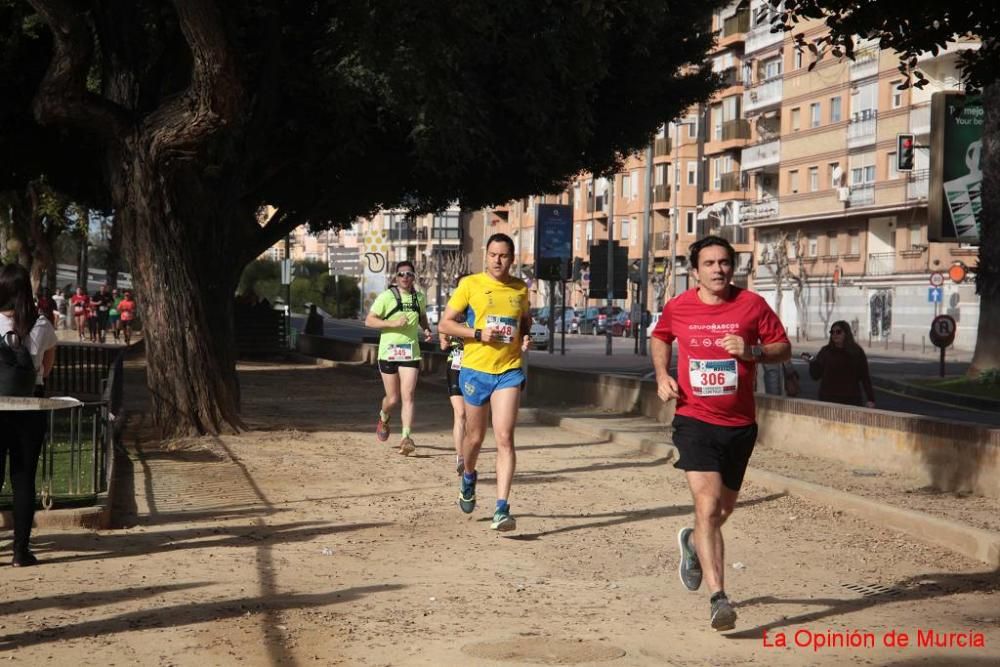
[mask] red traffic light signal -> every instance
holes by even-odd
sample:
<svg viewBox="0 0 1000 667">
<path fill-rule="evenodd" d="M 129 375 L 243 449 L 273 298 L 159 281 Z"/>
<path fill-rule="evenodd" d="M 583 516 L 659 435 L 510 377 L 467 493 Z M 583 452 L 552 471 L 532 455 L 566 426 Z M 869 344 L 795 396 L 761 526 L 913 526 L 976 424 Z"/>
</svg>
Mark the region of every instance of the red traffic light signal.
<svg viewBox="0 0 1000 667">
<path fill-rule="evenodd" d="M 913 171 L 914 167 L 914 157 L 915 143 L 913 134 L 897 134 L 896 159 L 896 170 L 900 172 L 906 172 Z"/>
</svg>

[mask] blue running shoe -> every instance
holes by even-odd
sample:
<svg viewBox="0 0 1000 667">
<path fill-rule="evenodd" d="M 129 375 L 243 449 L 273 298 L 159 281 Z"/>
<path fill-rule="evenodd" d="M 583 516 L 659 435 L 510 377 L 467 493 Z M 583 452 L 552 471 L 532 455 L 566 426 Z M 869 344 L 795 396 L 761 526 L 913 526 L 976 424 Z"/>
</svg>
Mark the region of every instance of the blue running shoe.
<svg viewBox="0 0 1000 667">
<path fill-rule="evenodd" d="M 477 475 L 474 471 L 472 482 L 466 482 L 464 475 L 460 478 L 460 493 L 458 501 L 461 510 L 466 514 L 474 512 L 476 501 L 476 495 L 475 495 Z"/>
<path fill-rule="evenodd" d="M 491 524 L 491 529 L 503 532 L 514 530 L 516 527 L 516 519 L 511 515 L 509 506 L 507 506 L 502 509 L 497 509 L 493 516 L 493 520 Z"/>
</svg>

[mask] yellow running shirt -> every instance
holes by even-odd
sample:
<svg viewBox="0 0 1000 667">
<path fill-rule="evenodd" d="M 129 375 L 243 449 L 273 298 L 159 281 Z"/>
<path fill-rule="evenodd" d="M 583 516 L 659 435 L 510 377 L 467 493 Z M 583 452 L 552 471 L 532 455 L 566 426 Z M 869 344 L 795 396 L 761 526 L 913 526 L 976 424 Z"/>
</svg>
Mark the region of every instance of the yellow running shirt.
<svg viewBox="0 0 1000 667">
<path fill-rule="evenodd" d="M 459 312 L 466 312 L 466 324 L 475 329 L 493 328 L 503 330 L 503 341 L 484 343 L 469 339 L 465 340 L 462 367 L 492 374 L 499 374 L 509 370 L 521 367 L 521 336 L 528 335 L 529 331 L 521 331 L 521 318 L 529 312 L 527 285 L 521 280 L 511 277 L 507 283 L 499 282 L 484 272 L 463 278 L 448 302 L 448 307 Z"/>
</svg>

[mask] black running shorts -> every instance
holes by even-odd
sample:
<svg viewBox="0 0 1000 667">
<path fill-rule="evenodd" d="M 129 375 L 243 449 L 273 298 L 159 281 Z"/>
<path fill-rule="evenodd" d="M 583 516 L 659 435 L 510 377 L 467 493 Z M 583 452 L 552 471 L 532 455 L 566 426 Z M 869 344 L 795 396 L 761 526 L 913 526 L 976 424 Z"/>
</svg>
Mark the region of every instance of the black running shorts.
<svg viewBox="0 0 1000 667">
<path fill-rule="evenodd" d="M 420 369 L 420 360 L 392 362 L 383 360 L 378 360 L 378 366 L 380 373 L 393 375 L 398 373 L 398 368 L 402 367 Z"/>
<path fill-rule="evenodd" d="M 463 395 L 461 389 L 459 378 L 460 369 L 452 369 L 449 364 L 446 371 L 448 390 L 449 397 L 460 397 Z"/>
<path fill-rule="evenodd" d="M 679 458 L 673 467 L 687 471 L 720 472 L 723 484 L 730 490 L 739 491 L 756 441 L 758 429 L 756 424 L 736 427 L 720 426 L 677 414 L 672 422 L 673 430 L 673 443 L 679 453 Z"/>
</svg>

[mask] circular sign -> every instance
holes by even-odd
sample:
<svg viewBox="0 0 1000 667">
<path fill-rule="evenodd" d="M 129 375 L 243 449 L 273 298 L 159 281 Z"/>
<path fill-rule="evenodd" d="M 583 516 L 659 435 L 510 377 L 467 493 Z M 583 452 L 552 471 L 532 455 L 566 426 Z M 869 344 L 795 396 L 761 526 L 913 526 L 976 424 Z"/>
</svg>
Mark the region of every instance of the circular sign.
<svg viewBox="0 0 1000 667">
<path fill-rule="evenodd" d="M 944 274 L 940 272 L 936 271 L 930 274 L 929 280 L 931 285 L 935 287 L 939 287 L 943 285 L 944 281 Z"/>
<path fill-rule="evenodd" d="M 930 331 L 930 340 L 935 346 L 943 348 L 949 346 L 954 340 L 957 328 L 957 324 L 953 317 L 946 315 L 939 315 L 933 319 Z"/>
<path fill-rule="evenodd" d="M 957 262 L 951 266 L 948 271 L 949 278 L 956 283 L 960 283 L 964 281 L 967 275 L 967 268 L 962 262 Z"/>
</svg>

